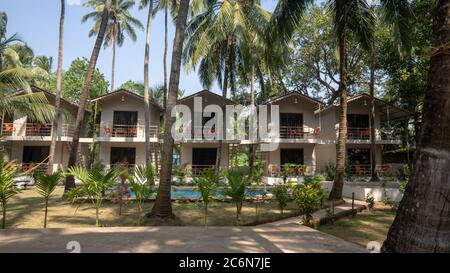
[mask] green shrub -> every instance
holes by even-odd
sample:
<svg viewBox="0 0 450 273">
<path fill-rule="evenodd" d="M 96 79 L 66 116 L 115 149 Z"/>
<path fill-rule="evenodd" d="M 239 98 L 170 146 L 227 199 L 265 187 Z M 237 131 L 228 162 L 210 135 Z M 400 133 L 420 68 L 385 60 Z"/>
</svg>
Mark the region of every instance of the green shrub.
<svg viewBox="0 0 450 273">
<path fill-rule="evenodd" d="M 405 182 L 403 181 L 408 181 L 410 176 L 411 170 L 410 166 L 408 164 L 404 164 L 397 172 L 397 177 L 400 181 Z"/>
<path fill-rule="evenodd" d="M 156 173 L 154 165 L 140 165 L 136 167 L 133 175 L 128 176 L 128 180 L 130 185 L 130 187 L 135 194 L 136 203 L 137 207 L 136 214 L 136 225 L 140 226 L 141 220 L 141 214 L 143 205 L 145 200 L 149 198 L 151 194 L 155 192 L 154 188 L 155 182 L 155 173 Z"/>
<path fill-rule="evenodd" d="M 375 204 L 375 200 L 374 196 L 370 193 L 369 192 L 366 196 L 365 201 L 367 204 L 369 209 L 372 209 L 373 208 Z"/>
<path fill-rule="evenodd" d="M 197 186 L 199 191 L 200 192 L 204 207 L 204 223 L 206 227 L 207 225 L 208 207 L 209 203 L 213 201 L 213 196 L 222 180 L 222 175 L 214 170 L 212 169 L 207 169 L 200 175 L 193 178 L 194 182 Z"/>
<path fill-rule="evenodd" d="M 336 166 L 337 165 L 330 163 L 326 165 L 325 166 L 324 171 L 325 179 L 328 181 L 333 181 L 335 177 L 336 173 Z"/>
<path fill-rule="evenodd" d="M 311 221 L 313 217 L 312 214 L 318 209 L 320 209 L 322 202 L 323 194 L 322 190 L 317 188 L 314 184 L 307 183 L 303 183 L 296 186 L 294 190 L 294 199 L 299 209 L 299 211 L 303 216 L 303 220 L 305 225 L 311 225 Z"/>
<path fill-rule="evenodd" d="M 54 191 L 55 190 L 57 185 L 62 181 L 64 177 L 62 173 L 60 172 L 56 172 L 52 174 L 41 173 L 37 173 L 35 177 L 36 184 L 35 185 L 38 191 L 38 192 L 44 199 L 45 208 L 44 213 L 44 226 L 42 227 L 47 228 L 48 203 L 51 195 Z"/>
<path fill-rule="evenodd" d="M 176 166 L 175 167 L 175 176 L 177 180 L 177 183 L 181 186 L 183 186 L 185 183 L 187 175 L 188 177 L 188 172 L 186 167 L 187 165 L 188 164 L 184 164 Z"/>
<path fill-rule="evenodd" d="M 228 181 L 228 184 L 224 194 L 232 199 L 232 201 L 236 206 L 236 225 L 240 225 L 240 219 L 242 207 L 243 202 L 245 198 L 245 191 L 248 178 L 241 172 L 233 170 L 226 170 L 224 174 Z"/>
<path fill-rule="evenodd" d="M 10 199 L 21 191 L 15 188 L 15 182 L 14 177 L 17 172 L 17 168 L 13 162 L 5 162 L 2 155 L 0 153 L 0 202 L 2 209 L 2 229 L 6 229 L 6 217 L 7 205 Z"/>
<path fill-rule="evenodd" d="M 290 194 L 289 193 L 289 185 L 285 184 L 281 184 L 274 186 L 272 189 L 272 193 L 273 193 L 276 200 L 281 213 L 282 215 L 284 209 L 287 205 L 291 198 Z"/>
<path fill-rule="evenodd" d="M 262 183 L 262 180 L 265 174 L 265 170 L 264 165 L 265 165 L 265 161 L 260 160 L 256 160 L 253 164 L 253 165 L 249 170 L 249 180 L 250 184 L 254 184 L 258 185 Z"/>
</svg>

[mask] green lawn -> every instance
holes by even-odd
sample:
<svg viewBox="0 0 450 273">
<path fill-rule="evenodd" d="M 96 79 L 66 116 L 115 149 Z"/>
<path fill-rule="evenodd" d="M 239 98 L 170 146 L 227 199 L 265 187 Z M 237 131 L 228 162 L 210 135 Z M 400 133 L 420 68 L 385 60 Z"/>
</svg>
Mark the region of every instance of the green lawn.
<svg viewBox="0 0 450 273">
<path fill-rule="evenodd" d="M 378 241 L 381 245 L 386 238 L 389 228 L 393 221 L 395 216 L 395 213 L 391 211 L 390 207 L 385 206 L 378 202 L 373 210 L 368 211 L 368 210 L 363 211 L 353 218 L 349 217 L 343 218 L 337 221 L 333 224 L 327 224 L 318 227 L 318 230 L 341 238 L 347 241 L 353 242 L 365 247 L 369 241 Z"/>
<path fill-rule="evenodd" d="M 61 199 L 63 187 L 58 187 L 50 201 L 49 206 L 48 227 L 53 228 L 78 227 L 91 227 L 95 226 L 95 210 L 91 203 L 77 204 L 73 204 L 67 201 Z M 8 207 L 7 218 L 7 228 L 39 228 L 43 226 L 43 222 L 44 208 L 42 199 L 33 187 L 24 191 L 11 199 Z M 123 208 L 122 215 L 119 215 L 119 205 L 108 202 L 105 202 L 101 210 L 100 219 L 102 226 L 133 226 L 135 223 L 135 204 L 131 202 Z M 181 220 L 183 225 L 189 225 L 196 226 L 203 225 L 203 207 L 201 202 L 190 202 L 184 203 L 172 202 L 173 210 L 175 215 Z M 209 213 L 208 224 L 212 226 L 229 226 L 234 225 L 235 219 L 235 207 L 232 203 L 224 202 L 215 202 L 210 205 Z M 261 205 L 259 212 L 259 221 L 273 221 L 297 212 L 295 203 L 290 203 L 282 216 L 280 213 L 275 202 L 272 201 Z M 255 205 L 250 203 L 245 203 L 242 212 L 242 224 L 248 224 L 255 221 Z M 145 203 L 144 212 L 149 212 L 154 202 Z"/>
</svg>

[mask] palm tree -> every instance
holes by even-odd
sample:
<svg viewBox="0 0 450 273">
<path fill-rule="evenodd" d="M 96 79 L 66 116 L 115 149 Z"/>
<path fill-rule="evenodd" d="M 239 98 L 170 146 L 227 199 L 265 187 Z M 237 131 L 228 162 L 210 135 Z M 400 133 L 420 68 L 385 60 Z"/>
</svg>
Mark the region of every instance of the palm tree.
<svg viewBox="0 0 450 273">
<path fill-rule="evenodd" d="M 227 97 L 229 83 L 231 86 L 232 97 L 236 98 L 235 82 L 237 73 L 240 64 L 244 62 L 243 57 L 248 54 L 250 46 L 250 41 L 252 37 L 252 31 L 256 31 L 257 26 L 265 25 L 269 20 L 271 14 L 261 8 L 260 1 L 213 0 L 209 2 L 205 9 L 189 21 L 187 32 L 189 36 L 185 46 L 184 59 L 187 70 L 194 69 L 198 64 L 200 79 L 203 85 L 208 88 L 216 78 L 222 88 L 222 95 L 225 100 Z M 216 170 L 219 170 L 221 163 L 220 157 L 222 146 L 222 142 L 220 139 L 216 161 Z"/>
<path fill-rule="evenodd" d="M 168 93 L 167 103 L 164 115 L 164 132 L 170 132 L 175 119 L 171 117 L 172 108 L 176 105 L 177 97 L 177 93 L 179 89 L 179 84 L 181 61 L 187 16 L 189 8 L 189 0 L 180 0 L 174 41 L 173 45 L 171 70 Z M 167 218 L 174 218 L 172 210 L 170 193 L 171 189 L 172 160 L 174 144 L 174 140 L 170 133 L 165 133 L 164 136 L 163 152 L 162 157 L 160 179 L 157 196 L 152 211 L 149 216 Z"/>
<path fill-rule="evenodd" d="M 448 55 L 448 45 L 450 41 L 450 29 L 448 25 L 450 18 L 450 0 L 438 1 L 434 13 L 433 25 L 432 48 L 427 91 L 425 96 L 421 129 L 412 171 L 409 182 L 393 223 L 389 230 L 387 238 L 382 247 L 382 252 L 448 252 L 450 248 L 450 238 L 448 234 L 450 227 L 449 217 L 450 213 L 449 199 L 450 193 L 450 177 L 448 173 L 450 166 L 450 113 L 448 109 L 450 102 L 450 55 Z"/>
<path fill-rule="evenodd" d="M 104 47 L 111 46 L 113 51 L 112 58 L 111 87 L 111 92 L 114 91 L 115 83 L 115 70 L 116 46 L 122 47 L 126 33 L 134 43 L 136 41 L 137 37 L 135 28 L 142 30 L 143 26 L 140 21 L 132 16 L 129 10 L 134 6 L 135 1 L 129 0 L 113 0 L 110 12 L 106 33 L 107 33 L 104 40 Z M 90 37 L 98 33 L 100 28 L 102 17 L 102 13 L 104 4 L 104 0 L 88 0 L 83 6 L 94 8 L 96 10 L 83 16 L 82 20 L 83 23 L 90 19 L 94 19 L 94 24 L 89 34 Z"/>
<path fill-rule="evenodd" d="M 36 176 L 36 185 L 35 185 L 37 189 L 39 194 L 44 198 L 45 205 L 44 222 L 44 228 L 48 227 L 47 226 L 48 204 L 51 195 L 54 191 L 55 190 L 57 185 L 63 180 L 63 174 L 60 172 L 56 172 L 51 174 L 38 173 Z"/>
<path fill-rule="evenodd" d="M 6 217 L 7 205 L 9 201 L 12 197 L 20 192 L 20 191 L 16 189 L 15 184 L 14 177 L 17 172 L 17 168 L 14 162 L 5 162 L 1 153 L 0 156 L 0 202 L 2 209 L 2 229 L 6 229 Z"/>
<path fill-rule="evenodd" d="M 68 167 L 73 167 L 76 163 L 76 155 L 77 155 L 82 124 L 84 120 L 84 116 L 91 83 L 93 76 L 96 64 L 103 41 L 108 24 L 109 14 L 111 8 L 111 4 L 112 0 L 104 0 L 104 6 L 100 6 L 99 9 L 103 11 L 102 18 L 94 47 L 91 56 L 88 69 L 84 83 L 83 90 L 81 95 L 78 109 L 77 116 L 75 123 L 72 143 L 69 156 Z M 75 187 L 75 182 L 73 177 L 70 176 L 66 178 L 65 187 L 65 194 L 71 189 Z"/>
<path fill-rule="evenodd" d="M 95 168 L 88 170 L 84 168 L 80 167 L 72 167 L 68 168 L 66 172 L 68 176 L 74 177 L 78 179 L 82 182 L 82 186 L 72 189 L 68 193 L 68 198 L 73 201 L 77 200 L 79 197 L 84 196 L 90 200 L 94 206 L 96 211 L 96 226 L 99 227 L 100 225 L 99 215 L 101 206 L 105 196 L 105 193 L 112 189 L 112 188 L 121 174 L 120 172 L 113 168 L 108 171 L 104 174 L 100 169 Z"/>
<path fill-rule="evenodd" d="M 135 194 L 136 203 L 137 207 L 136 214 L 136 225 L 139 226 L 141 222 L 141 216 L 143 205 L 145 200 L 150 197 L 150 194 L 154 192 L 155 172 L 155 168 L 151 165 L 140 165 L 135 168 L 134 174 L 129 176 L 128 179 L 131 189 Z"/>
<path fill-rule="evenodd" d="M 144 8 L 148 5 L 148 11 L 146 31 L 146 39 L 144 61 L 144 103 L 145 125 L 145 161 L 148 166 L 151 162 L 151 147 L 149 137 L 150 139 L 150 96 L 149 91 L 150 93 L 149 86 L 149 66 L 150 44 L 150 40 L 151 28 L 153 16 L 153 12 L 154 0 L 141 0 L 140 8 Z"/>
<path fill-rule="evenodd" d="M 53 166 L 56 148 L 56 140 L 60 125 L 61 113 L 60 105 L 61 101 L 62 77 L 63 52 L 64 23 L 65 15 L 65 0 L 61 0 L 61 8 L 59 30 L 59 34 L 58 57 L 58 62 L 56 74 L 56 83 L 55 102 L 55 106 L 56 116 L 54 120 L 52 125 L 51 142 L 49 155 L 50 155 L 48 167 L 48 171 L 49 173 L 53 171 Z"/>
<path fill-rule="evenodd" d="M 232 170 L 227 170 L 223 173 L 227 179 L 228 183 L 227 187 L 225 191 L 225 195 L 229 196 L 232 200 L 236 207 L 236 220 L 235 224 L 236 226 L 240 225 L 242 206 L 245 199 L 245 192 L 247 181 L 247 179 L 243 173 L 238 171 Z"/>
</svg>

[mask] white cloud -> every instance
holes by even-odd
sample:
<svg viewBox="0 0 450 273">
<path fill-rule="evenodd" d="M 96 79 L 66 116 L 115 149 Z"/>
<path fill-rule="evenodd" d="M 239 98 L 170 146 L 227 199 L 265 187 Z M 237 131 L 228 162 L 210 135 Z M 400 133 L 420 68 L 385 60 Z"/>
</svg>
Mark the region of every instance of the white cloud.
<svg viewBox="0 0 450 273">
<path fill-rule="evenodd" d="M 81 0 L 67 0 L 68 5 L 72 5 L 79 6 L 81 5 Z"/>
</svg>

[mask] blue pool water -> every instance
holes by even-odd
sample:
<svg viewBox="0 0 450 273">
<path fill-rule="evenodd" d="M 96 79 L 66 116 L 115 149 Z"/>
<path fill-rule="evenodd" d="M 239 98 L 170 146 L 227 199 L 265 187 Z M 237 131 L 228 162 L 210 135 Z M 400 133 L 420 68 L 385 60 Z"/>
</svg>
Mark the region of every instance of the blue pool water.
<svg viewBox="0 0 450 273">
<path fill-rule="evenodd" d="M 178 190 L 173 190 L 171 191 L 171 195 L 172 199 L 198 199 L 201 197 L 200 192 L 194 189 L 180 189 Z M 247 189 L 245 192 L 246 197 L 250 197 L 254 196 L 259 195 L 269 194 L 269 192 L 263 189 Z M 223 197 L 223 190 L 219 190 L 214 195 L 218 197 Z M 131 191 L 130 197 L 133 198 L 135 197 L 135 193 Z"/>
</svg>

